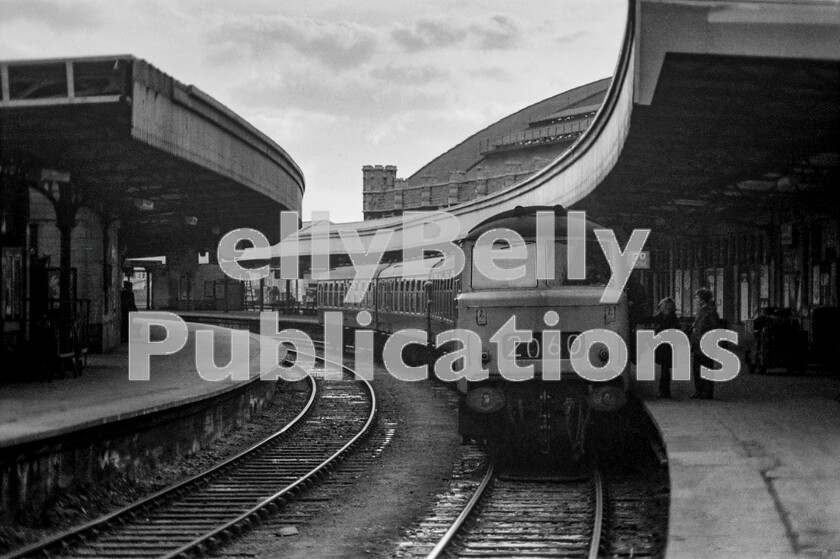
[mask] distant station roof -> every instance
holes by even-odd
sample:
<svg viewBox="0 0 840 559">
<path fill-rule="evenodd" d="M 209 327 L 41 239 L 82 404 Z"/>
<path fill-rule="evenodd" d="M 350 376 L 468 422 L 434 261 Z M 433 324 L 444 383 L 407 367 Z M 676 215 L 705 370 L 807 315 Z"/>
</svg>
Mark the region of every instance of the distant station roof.
<svg viewBox="0 0 840 559">
<path fill-rule="evenodd" d="M 0 148 L 5 162 L 28 168 L 55 170 L 46 177 L 70 179 L 89 202 L 104 205 L 117 213 L 130 230 L 128 250 L 130 256 L 157 254 L 182 246 L 211 247 L 220 235 L 236 227 L 253 227 L 277 241 L 279 210 L 299 210 L 304 190 L 303 172 L 281 147 L 219 102 L 191 85 L 185 85 L 145 61 L 127 55 L 103 57 L 0 62 L 2 93 L 0 100 Z"/>
<path fill-rule="evenodd" d="M 503 118 L 469 137 L 425 165 L 405 180 L 407 186 L 422 184 L 426 177 L 432 176 L 441 179 L 447 179 L 453 171 L 464 171 L 468 178 L 472 172 L 480 168 L 492 173 L 495 167 L 504 168 L 505 163 L 513 161 L 524 163 L 532 158 L 541 158 L 544 164 L 555 158 L 584 132 L 602 102 L 611 79 L 607 78 L 577 87 L 535 103 Z"/>
</svg>

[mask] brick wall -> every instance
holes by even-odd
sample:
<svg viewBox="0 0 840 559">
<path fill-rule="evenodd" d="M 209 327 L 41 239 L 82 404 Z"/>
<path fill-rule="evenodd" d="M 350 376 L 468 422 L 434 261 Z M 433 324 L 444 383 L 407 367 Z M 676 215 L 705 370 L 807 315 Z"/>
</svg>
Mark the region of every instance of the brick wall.
<svg viewBox="0 0 840 559">
<path fill-rule="evenodd" d="M 445 182 L 439 181 L 433 176 L 422 177 L 420 184 L 409 185 L 404 179 L 392 179 L 391 174 L 396 175 L 396 167 L 366 166 L 362 169 L 364 173 L 363 211 L 365 219 L 369 219 L 399 215 L 404 211 L 412 211 L 441 209 L 499 191 L 529 177 L 548 163 L 548 159 L 534 158 L 528 162 L 508 164 L 493 174 L 479 169 L 468 174 L 461 171 L 452 172 Z M 386 169 L 390 170 L 386 178 Z"/>
</svg>

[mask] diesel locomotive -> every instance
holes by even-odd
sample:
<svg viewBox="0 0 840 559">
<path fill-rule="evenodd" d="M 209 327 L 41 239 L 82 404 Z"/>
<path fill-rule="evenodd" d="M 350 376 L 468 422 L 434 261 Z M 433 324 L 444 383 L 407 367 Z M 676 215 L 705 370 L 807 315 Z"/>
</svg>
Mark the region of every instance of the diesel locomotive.
<svg viewBox="0 0 840 559">
<path fill-rule="evenodd" d="M 372 319 L 366 327 L 375 331 L 380 348 L 388 336 L 407 327 L 429 331 L 429 341 L 445 330 L 458 329 L 474 331 L 481 340 L 480 360 L 487 377 L 476 381 L 461 378 L 455 382 L 459 395 L 459 431 L 463 438 L 498 448 L 526 449 L 545 454 L 561 454 L 576 459 L 583 455 L 587 430 L 595 414 L 616 413 L 627 403 L 627 381 L 626 360 L 608 381 L 594 382 L 577 374 L 572 364 L 573 353 L 582 351 L 581 333 L 598 329 L 609 330 L 628 343 L 629 332 L 627 299 L 623 293 L 615 304 L 600 301 L 611 272 L 594 234 L 594 224 L 586 222 L 585 279 L 570 279 L 568 271 L 569 232 L 564 210 L 559 207 L 519 207 L 480 222 L 459 241 L 466 261 L 459 275 L 449 276 L 441 271 L 443 258 L 428 259 L 424 262 L 394 262 L 378 266 L 372 280 L 354 304 L 344 302 L 353 280 L 353 267 L 335 268 L 328 279 L 317 284 L 317 304 L 321 318 L 326 311 L 343 311 L 346 328 L 357 329 L 356 314 L 365 309 Z M 504 240 L 497 246 L 481 242 L 482 234 L 502 230 L 506 235 L 521 238 L 519 272 L 514 279 L 488 277 L 482 263 L 492 256 L 489 251 L 506 249 Z M 531 331 L 531 337 L 506 345 L 494 343 L 496 333 L 515 316 L 516 330 Z M 537 214 L 540 210 L 554 212 L 553 240 L 538 242 Z M 587 359 L 594 366 L 610 367 L 610 356 L 606 344 L 586 344 Z M 528 379 L 514 381 L 502 374 L 500 365 L 505 358 L 523 367 L 533 365 Z M 439 356 L 420 343 L 406 346 L 403 357 L 407 364 Z M 537 272 L 539 251 L 553 251 L 553 279 L 541 279 Z"/>
</svg>

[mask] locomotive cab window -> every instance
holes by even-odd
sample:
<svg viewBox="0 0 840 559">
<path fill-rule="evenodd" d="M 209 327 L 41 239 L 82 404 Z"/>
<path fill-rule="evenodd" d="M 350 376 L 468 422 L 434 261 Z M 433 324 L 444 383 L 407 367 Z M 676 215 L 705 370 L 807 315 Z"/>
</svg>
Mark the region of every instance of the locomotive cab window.
<svg viewBox="0 0 840 559">
<path fill-rule="evenodd" d="M 472 251 L 472 270 L 471 279 L 472 287 L 476 289 L 525 288 L 529 287 L 533 288 L 537 286 L 536 271 L 536 246 L 534 242 L 526 242 L 522 245 L 511 247 L 505 240 L 496 240 L 492 245 L 476 243 Z M 502 274 L 510 278 L 488 277 L 492 269 L 503 270 Z"/>
<path fill-rule="evenodd" d="M 472 251 L 471 285 L 473 289 L 537 288 L 536 267 L 536 256 L 537 248 L 534 241 L 526 240 L 523 247 L 510 248 L 506 242 L 497 240 L 492 246 L 485 244 L 475 244 Z M 610 269 L 602 250 L 597 242 L 588 242 L 586 253 L 586 278 L 582 280 L 570 280 L 567 276 L 567 244 L 563 242 L 555 242 L 555 280 L 549 280 L 549 283 L 565 285 L 605 285 L 610 277 Z M 511 272 L 511 279 L 489 278 L 483 272 L 491 271 L 493 267 Z M 491 258 L 495 258 L 494 266 L 490 266 Z M 513 270 L 519 268 L 518 274 L 513 275 Z"/>
<path fill-rule="evenodd" d="M 566 243 L 557 243 L 556 260 L 558 271 L 557 277 L 561 279 L 564 285 L 606 285 L 611 275 L 609 265 L 601 247 L 597 241 L 588 241 L 586 249 L 586 278 L 582 280 L 570 280 L 567 276 L 567 254 L 568 248 Z"/>
</svg>

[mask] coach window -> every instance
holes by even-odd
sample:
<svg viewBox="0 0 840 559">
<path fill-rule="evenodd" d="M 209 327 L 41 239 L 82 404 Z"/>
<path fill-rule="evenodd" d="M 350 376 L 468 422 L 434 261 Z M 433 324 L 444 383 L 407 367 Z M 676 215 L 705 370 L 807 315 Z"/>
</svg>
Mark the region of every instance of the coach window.
<svg viewBox="0 0 840 559">
<path fill-rule="evenodd" d="M 423 288 L 423 281 L 419 280 L 416 282 L 417 286 L 417 293 L 416 297 L 417 303 L 417 313 L 424 313 L 425 309 L 425 303 L 426 295 Z"/>
<path fill-rule="evenodd" d="M 397 303 L 396 299 L 397 295 L 397 283 L 394 279 L 389 280 L 388 293 L 388 300 L 389 310 L 393 311 L 397 311 Z"/>
<path fill-rule="evenodd" d="M 396 289 L 397 287 L 395 281 L 391 279 L 388 284 L 388 306 L 389 310 L 394 311 L 396 310 Z"/>
</svg>

